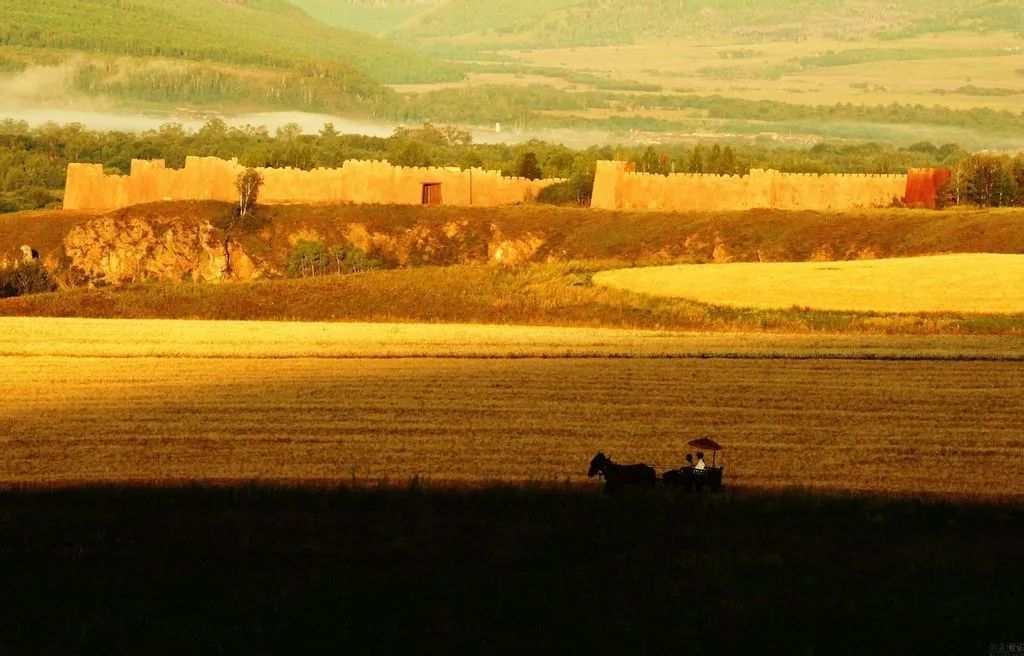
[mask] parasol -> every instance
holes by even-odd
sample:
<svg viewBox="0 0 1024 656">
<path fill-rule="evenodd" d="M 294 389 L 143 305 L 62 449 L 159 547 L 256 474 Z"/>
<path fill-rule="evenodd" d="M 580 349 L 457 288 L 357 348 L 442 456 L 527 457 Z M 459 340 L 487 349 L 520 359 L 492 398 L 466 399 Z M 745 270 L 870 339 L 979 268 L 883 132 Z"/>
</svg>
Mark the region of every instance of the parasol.
<svg viewBox="0 0 1024 656">
<path fill-rule="evenodd" d="M 688 442 L 688 445 L 695 448 L 703 450 L 710 450 L 713 454 L 713 462 L 712 467 L 716 466 L 715 465 L 716 454 L 718 450 L 723 450 L 723 447 L 709 437 L 701 437 Z"/>
</svg>

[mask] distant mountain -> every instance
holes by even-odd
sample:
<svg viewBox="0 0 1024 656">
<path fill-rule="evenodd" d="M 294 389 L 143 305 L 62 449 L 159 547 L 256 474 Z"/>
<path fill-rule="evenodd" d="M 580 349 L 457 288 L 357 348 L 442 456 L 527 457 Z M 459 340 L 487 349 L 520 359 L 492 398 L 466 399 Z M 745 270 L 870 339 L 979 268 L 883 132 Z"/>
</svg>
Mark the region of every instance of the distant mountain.
<svg viewBox="0 0 1024 656">
<path fill-rule="evenodd" d="M 0 56 L 14 48 L 16 58 L 53 61 L 53 50 L 63 54 L 69 51 L 144 58 L 154 57 L 188 61 L 207 61 L 244 67 L 290 70 L 325 62 L 354 79 L 364 75 L 379 83 L 429 82 L 459 79 L 463 75 L 457 68 L 419 52 L 357 32 L 323 24 L 285 0 L 0 0 Z"/>
</svg>

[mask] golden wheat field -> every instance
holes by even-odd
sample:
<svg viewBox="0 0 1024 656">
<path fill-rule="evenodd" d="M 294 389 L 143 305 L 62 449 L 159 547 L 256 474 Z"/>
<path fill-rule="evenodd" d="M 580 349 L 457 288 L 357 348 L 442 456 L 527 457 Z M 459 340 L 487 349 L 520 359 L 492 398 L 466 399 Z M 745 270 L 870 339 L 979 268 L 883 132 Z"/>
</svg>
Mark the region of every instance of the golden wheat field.
<svg viewBox="0 0 1024 656">
<path fill-rule="evenodd" d="M 945 349 L 963 346 L 963 356 L 986 359 L 884 360 L 886 347 L 916 358 L 912 338 L 894 338 L 825 353 L 805 336 L 793 337 L 783 358 L 779 348 L 790 336 L 736 335 L 711 336 L 490 326 L 346 325 L 21 319 L 0 321 L 0 376 L 5 382 L 0 418 L 0 479 L 9 484 L 253 479 L 309 481 L 406 480 L 416 475 L 438 482 L 583 480 L 588 459 L 601 448 L 620 461 L 638 460 L 661 465 L 678 463 L 689 438 L 709 433 L 724 444 L 727 485 L 767 488 L 806 485 L 814 488 L 993 497 L 1024 496 L 1024 367 L 1020 340 L 1002 338 L 1005 359 L 985 340 L 946 337 Z M 624 354 L 647 338 L 678 341 L 673 352 Z M 617 353 L 613 358 L 591 350 L 585 358 L 565 351 L 567 342 Z M 699 350 L 701 338 L 722 349 L 717 355 Z M 923 338 L 922 348 L 940 349 L 938 338 Z M 774 350 L 758 351 L 758 340 L 767 340 Z"/>
<path fill-rule="evenodd" d="M 722 357 L 739 358 L 900 358 L 1024 360 L 1024 335 L 942 334 L 929 335 L 804 333 L 700 332 L 478 324 L 254 321 L 0 317 L 0 356 L 48 356 L 114 358 L 154 357 L 263 359 L 268 358 L 398 358 L 474 358 L 655 357 L 678 358 Z"/>
<path fill-rule="evenodd" d="M 683 298 L 716 305 L 765 309 L 808 308 L 825 310 L 893 313 L 943 312 L 1009 314 L 1024 313 L 1024 256 L 1001 254 L 958 254 L 923 257 L 827 262 L 704 264 L 622 269 L 597 273 L 594 277 L 595 284 L 653 295 Z"/>
</svg>

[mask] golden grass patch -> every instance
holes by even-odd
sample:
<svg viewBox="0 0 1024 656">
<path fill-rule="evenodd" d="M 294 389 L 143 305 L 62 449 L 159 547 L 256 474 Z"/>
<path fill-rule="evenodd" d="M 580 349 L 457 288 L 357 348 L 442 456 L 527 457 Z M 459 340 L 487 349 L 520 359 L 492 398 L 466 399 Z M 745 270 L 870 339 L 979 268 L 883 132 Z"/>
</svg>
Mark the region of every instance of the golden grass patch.
<svg viewBox="0 0 1024 656">
<path fill-rule="evenodd" d="M 1024 358 L 1024 335 L 986 335 L 788 334 L 737 332 L 691 332 L 648 330 L 471 324 L 415 323 L 355 323 L 133 319 L 78 319 L 23 317 L 1 317 L 0 322 L 0 356 L 42 356 L 108 358 L 339 358 L 446 357 L 458 358 L 577 357 L 731 357 L 754 358 L 997 359 L 1018 360 Z"/>
<path fill-rule="evenodd" d="M 652 295 L 683 298 L 716 305 L 770 309 L 801 307 L 825 310 L 893 313 L 947 312 L 1007 314 L 1024 312 L 1024 256 L 1000 254 L 961 254 L 925 257 L 832 262 L 764 263 L 741 263 L 675 266 L 623 269 L 598 273 L 594 277 L 595 284 Z"/>
</svg>

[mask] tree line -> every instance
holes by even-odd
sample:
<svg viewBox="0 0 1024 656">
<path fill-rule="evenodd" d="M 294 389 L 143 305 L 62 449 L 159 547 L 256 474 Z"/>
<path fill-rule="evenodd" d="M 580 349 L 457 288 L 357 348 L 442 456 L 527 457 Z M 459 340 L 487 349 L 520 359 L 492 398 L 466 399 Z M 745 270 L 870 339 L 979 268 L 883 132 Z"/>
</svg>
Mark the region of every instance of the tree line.
<svg viewBox="0 0 1024 656">
<path fill-rule="evenodd" d="M 78 124 L 29 126 L 26 122 L 0 121 L 0 211 L 14 211 L 59 205 L 69 162 L 100 162 L 109 173 L 128 174 L 132 159 L 163 159 L 172 168 L 180 168 L 188 155 L 236 158 L 247 167 L 340 167 L 345 160 L 387 160 L 397 165 L 479 167 L 533 179 L 544 177 L 566 178 L 568 182 L 545 191 L 539 201 L 586 204 L 590 197 L 596 161 L 612 159 L 629 161 L 637 171 L 661 174 L 684 173 L 743 174 L 753 167 L 805 173 L 899 173 L 915 167 L 946 167 L 955 171 L 947 203 L 988 205 L 1024 205 L 1024 157 L 969 153 L 954 144 L 936 145 L 924 142 L 901 148 L 877 143 L 822 143 L 803 149 L 760 143 L 717 143 L 605 146 L 575 149 L 559 144 L 536 140 L 515 144 L 476 144 L 469 132 L 452 126 L 399 127 L 387 138 L 342 133 L 328 122 L 316 134 L 304 134 L 299 125 L 289 124 L 272 131 L 260 126 L 230 126 L 218 118 L 210 118 L 200 129 L 188 130 L 173 122 L 145 132 L 95 131 Z"/>
</svg>

